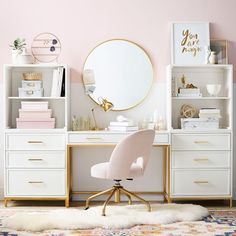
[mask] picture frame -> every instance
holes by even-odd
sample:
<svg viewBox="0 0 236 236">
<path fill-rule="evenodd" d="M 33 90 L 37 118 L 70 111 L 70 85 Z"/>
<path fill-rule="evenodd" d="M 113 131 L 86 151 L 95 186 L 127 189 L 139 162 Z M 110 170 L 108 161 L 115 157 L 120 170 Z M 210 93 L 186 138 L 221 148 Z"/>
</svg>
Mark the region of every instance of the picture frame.
<svg viewBox="0 0 236 236">
<path fill-rule="evenodd" d="M 223 39 L 210 39 L 210 47 L 211 51 L 212 51 L 216 52 L 217 62 L 217 64 L 228 64 L 228 41 Z"/>
<path fill-rule="evenodd" d="M 210 45 L 209 26 L 209 22 L 173 22 L 171 26 L 171 64 L 184 64 L 182 65 L 190 64 L 188 65 L 195 64 L 205 64 L 206 58 L 206 50 L 209 49 Z"/>
</svg>

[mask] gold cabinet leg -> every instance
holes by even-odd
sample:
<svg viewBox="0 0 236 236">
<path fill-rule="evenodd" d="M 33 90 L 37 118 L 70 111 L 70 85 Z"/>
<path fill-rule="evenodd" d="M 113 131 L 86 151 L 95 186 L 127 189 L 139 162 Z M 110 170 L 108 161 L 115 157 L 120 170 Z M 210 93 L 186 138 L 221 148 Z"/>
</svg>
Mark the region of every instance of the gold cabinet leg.
<svg viewBox="0 0 236 236">
<path fill-rule="evenodd" d="M 7 207 L 8 201 L 7 199 L 4 199 L 4 206 Z"/>
<path fill-rule="evenodd" d="M 68 196 L 65 201 L 65 207 L 68 207 L 66 208 L 70 207 L 70 200 Z"/>
<path fill-rule="evenodd" d="M 231 197 L 229 200 L 229 207 L 232 208 L 233 206 L 233 199 Z"/>
<path fill-rule="evenodd" d="M 168 196 L 167 201 L 167 203 L 172 203 L 172 199 Z"/>
</svg>

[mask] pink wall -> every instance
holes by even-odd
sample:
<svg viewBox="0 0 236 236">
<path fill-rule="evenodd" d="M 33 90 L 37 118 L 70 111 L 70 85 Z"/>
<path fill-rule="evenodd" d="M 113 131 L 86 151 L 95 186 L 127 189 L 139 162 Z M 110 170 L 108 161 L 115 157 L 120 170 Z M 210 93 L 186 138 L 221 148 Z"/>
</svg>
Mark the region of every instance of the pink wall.
<svg viewBox="0 0 236 236">
<path fill-rule="evenodd" d="M 1 0 L 0 5 L 0 64 L 11 62 L 11 52 L 8 46 L 16 37 L 25 37 L 29 46 L 34 36 L 42 32 L 51 32 L 55 34 L 60 38 L 62 45 L 62 52 L 59 61 L 70 65 L 72 69 L 72 81 L 79 81 L 83 63 L 89 51 L 97 44 L 102 41 L 113 38 L 124 38 L 134 41 L 144 47 L 148 52 L 152 58 L 155 69 L 155 75 L 158 81 L 165 81 L 165 66 L 170 63 L 170 38 L 169 23 L 173 21 L 207 21 L 211 22 L 211 37 L 216 38 L 231 40 L 230 53 L 230 63 L 236 64 L 236 29 L 235 25 L 236 21 L 236 13 L 235 15 L 236 4 L 236 0 L 167 0 L 66 0 L 42 0 L 38 1 L 26 0 L 17 1 L 15 0 Z"/>
</svg>

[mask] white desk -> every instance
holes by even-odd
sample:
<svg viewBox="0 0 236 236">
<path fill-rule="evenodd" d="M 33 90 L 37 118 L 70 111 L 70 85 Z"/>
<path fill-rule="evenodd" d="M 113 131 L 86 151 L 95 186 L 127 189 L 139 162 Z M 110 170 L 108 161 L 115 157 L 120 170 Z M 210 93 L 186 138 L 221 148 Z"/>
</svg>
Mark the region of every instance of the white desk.
<svg viewBox="0 0 236 236">
<path fill-rule="evenodd" d="M 72 188 L 72 167 L 71 169 L 72 163 L 72 154 L 71 149 L 74 147 L 83 147 L 101 146 L 99 147 L 114 146 L 121 140 L 129 133 L 118 132 L 100 131 L 72 131 L 67 133 L 67 177 L 66 200 L 66 206 L 69 207 L 69 202 L 71 195 L 76 194 L 93 194 L 97 192 L 91 191 L 73 191 Z M 170 133 L 167 131 L 157 131 L 156 134 L 153 145 L 153 147 L 164 147 L 163 172 L 163 184 L 164 188 L 162 192 L 141 192 L 139 193 L 154 194 L 162 194 L 166 198 L 169 203 L 170 201 L 170 180 L 169 176 L 170 162 Z M 118 195 L 116 199 L 117 203 L 120 200 Z"/>
</svg>

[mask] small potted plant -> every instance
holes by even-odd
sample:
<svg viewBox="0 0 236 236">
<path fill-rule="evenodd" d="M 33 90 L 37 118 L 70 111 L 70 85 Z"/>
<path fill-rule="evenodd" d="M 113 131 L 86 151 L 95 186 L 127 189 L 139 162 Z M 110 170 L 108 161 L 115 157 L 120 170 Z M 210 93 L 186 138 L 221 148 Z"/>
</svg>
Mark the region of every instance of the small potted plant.
<svg viewBox="0 0 236 236">
<path fill-rule="evenodd" d="M 23 39 L 17 38 L 17 40 L 16 38 L 10 46 L 12 49 L 12 62 L 16 64 L 20 63 L 19 62 L 18 58 L 20 54 L 21 55 L 25 50 L 25 45 L 26 47 L 25 39 Z"/>
</svg>

